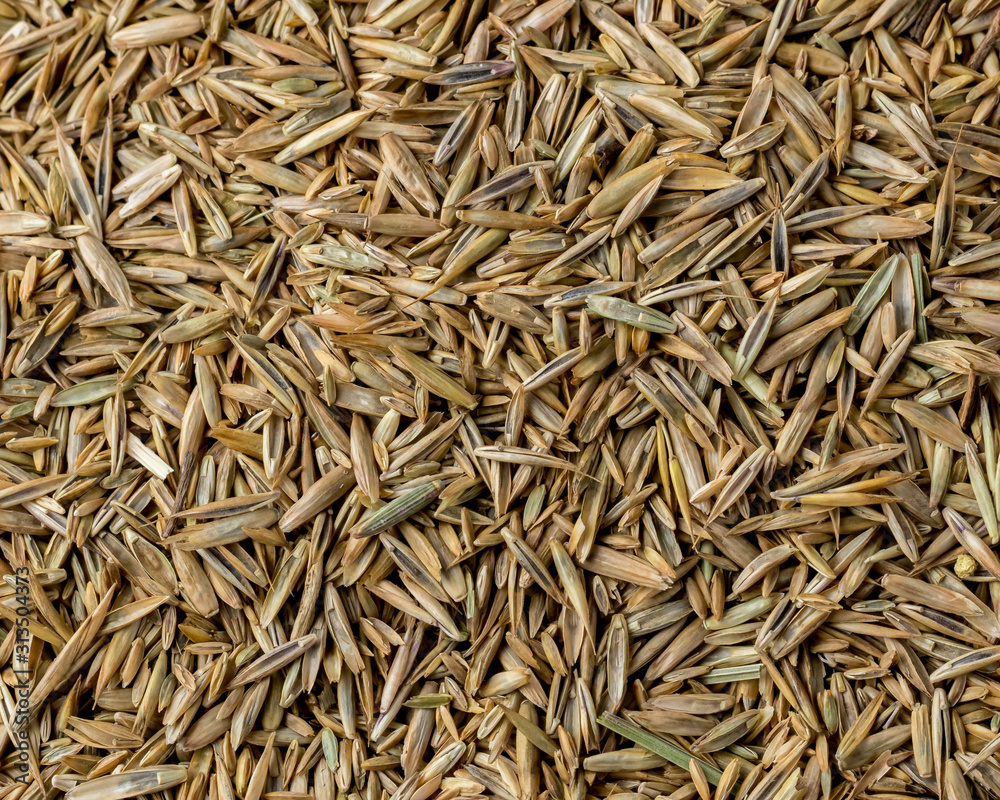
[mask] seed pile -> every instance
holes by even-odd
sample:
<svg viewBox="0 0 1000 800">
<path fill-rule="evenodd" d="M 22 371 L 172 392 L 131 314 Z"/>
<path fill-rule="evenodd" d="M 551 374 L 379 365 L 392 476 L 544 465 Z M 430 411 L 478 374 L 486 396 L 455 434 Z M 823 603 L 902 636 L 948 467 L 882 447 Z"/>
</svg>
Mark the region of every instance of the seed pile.
<svg viewBox="0 0 1000 800">
<path fill-rule="evenodd" d="M 433 800 L 693 800 L 1000 798 L 1000 236 L 1000 71 L 997 0 L 368 0 L 0 1 L 0 800 Z M 18 568 L 27 568 L 30 648 L 17 649 Z M 18 715 L 16 683 L 30 672 L 29 714 Z"/>
</svg>

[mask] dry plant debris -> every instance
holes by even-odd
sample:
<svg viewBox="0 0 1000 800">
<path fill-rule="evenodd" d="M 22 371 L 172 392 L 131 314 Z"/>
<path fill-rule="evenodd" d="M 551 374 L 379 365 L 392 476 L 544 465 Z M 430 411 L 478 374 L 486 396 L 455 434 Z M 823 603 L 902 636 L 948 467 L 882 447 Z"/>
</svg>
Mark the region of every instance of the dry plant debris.
<svg viewBox="0 0 1000 800">
<path fill-rule="evenodd" d="M 835 800 L 1000 797 L 1000 236 L 1000 80 L 998 0 L 370 0 L 366 3 L 304 0 L 0 0 L 0 800 L 535 800 Z M 18 635 L 18 604 L 28 607 L 28 645 Z"/>
</svg>

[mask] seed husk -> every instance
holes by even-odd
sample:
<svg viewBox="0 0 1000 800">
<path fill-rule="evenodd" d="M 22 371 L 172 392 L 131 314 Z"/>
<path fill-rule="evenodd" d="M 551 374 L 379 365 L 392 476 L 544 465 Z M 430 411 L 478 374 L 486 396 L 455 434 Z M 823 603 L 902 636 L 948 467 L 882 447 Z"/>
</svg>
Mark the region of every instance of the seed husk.
<svg viewBox="0 0 1000 800">
<path fill-rule="evenodd" d="M 493 3 L 486 2 L 121 2 L 1 5 L 0 37 L 0 652 L 9 665 L 0 736 L 7 794 L 93 800 L 305 800 L 615 798 L 780 800 L 1000 796 L 1000 737 L 995 735 L 1000 519 L 1000 293 L 997 11 L 990 3 L 808 0 Z M 23 675 L 30 689 L 25 714 L 14 691 Z"/>
</svg>

